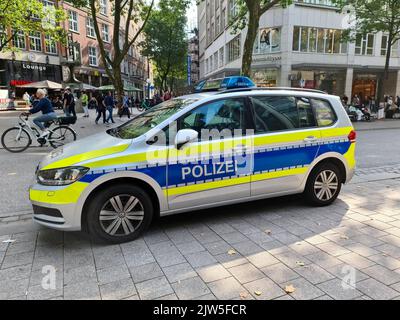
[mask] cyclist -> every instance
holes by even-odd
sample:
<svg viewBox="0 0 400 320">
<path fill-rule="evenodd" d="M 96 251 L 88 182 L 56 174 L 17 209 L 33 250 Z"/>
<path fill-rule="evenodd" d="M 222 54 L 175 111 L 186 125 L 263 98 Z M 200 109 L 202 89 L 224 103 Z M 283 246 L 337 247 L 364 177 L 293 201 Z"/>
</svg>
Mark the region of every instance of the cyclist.
<svg viewBox="0 0 400 320">
<path fill-rule="evenodd" d="M 37 113 L 41 111 L 43 115 L 36 117 L 33 121 L 34 124 L 39 127 L 42 132 L 40 136 L 41 138 L 46 136 L 50 133 L 45 127 L 45 123 L 57 119 L 57 115 L 54 111 L 51 101 L 46 97 L 46 92 L 42 89 L 37 89 L 36 96 L 38 100 L 29 111 L 25 115 L 29 116 L 29 115 Z"/>
</svg>

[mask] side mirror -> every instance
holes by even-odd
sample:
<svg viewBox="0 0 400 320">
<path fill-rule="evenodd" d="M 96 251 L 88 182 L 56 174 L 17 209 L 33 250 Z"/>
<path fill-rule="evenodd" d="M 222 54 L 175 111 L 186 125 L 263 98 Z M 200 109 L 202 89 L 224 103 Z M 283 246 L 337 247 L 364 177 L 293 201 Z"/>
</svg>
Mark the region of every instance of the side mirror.
<svg viewBox="0 0 400 320">
<path fill-rule="evenodd" d="M 177 132 L 175 139 L 175 145 L 177 149 L 181 149 L 186 143 L 192 142 L 198 139 L 198 132 L 194 130 L 190 129 L 182 129 Z"/>
</svg>

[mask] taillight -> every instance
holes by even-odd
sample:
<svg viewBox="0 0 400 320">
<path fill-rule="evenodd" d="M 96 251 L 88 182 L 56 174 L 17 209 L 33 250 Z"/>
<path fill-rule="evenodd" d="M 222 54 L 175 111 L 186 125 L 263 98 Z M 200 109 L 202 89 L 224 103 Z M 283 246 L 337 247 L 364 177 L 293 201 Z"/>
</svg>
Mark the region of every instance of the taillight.
<svg viewBox="0 0 400 320">
<path fill-rule="evenodd" d="M 351 143 L 355 143 L 356 142 L 357 134 L 355 130 L 352 130 L 348 136 L 348 138 Z"/>
</svg>

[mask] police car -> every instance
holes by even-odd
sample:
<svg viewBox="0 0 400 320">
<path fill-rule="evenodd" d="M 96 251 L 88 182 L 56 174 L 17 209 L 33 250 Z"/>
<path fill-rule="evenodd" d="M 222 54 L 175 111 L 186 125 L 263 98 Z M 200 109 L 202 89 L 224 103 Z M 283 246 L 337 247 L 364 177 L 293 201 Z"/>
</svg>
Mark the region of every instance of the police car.
<svg viewBox="0 0 400 320">
<path fill-rule="evenodd" d="M 355 148 L 356 134 L 339 98 L 322 92 L 289 88 L 243 88 L 231 90 L 198 93 L 173 99 L 156 106 L 117 128 L 84 139 L 55 150 L 42 160 L 38 167 L 36 183 L 30 188 L 30 197 L 33 207 L 35 221 L 47 227 L 68 231 L 86 230 L 96 239 L 114 243 L 120 243 L 133 240 L 143 233 L 155 217 L 291 194 L 302 194 L 311 205 L 326 206 L 335 201 L 341 190 L 342 184 L 349 182 L 353 176 L 355 168 Z"/>
</svg>

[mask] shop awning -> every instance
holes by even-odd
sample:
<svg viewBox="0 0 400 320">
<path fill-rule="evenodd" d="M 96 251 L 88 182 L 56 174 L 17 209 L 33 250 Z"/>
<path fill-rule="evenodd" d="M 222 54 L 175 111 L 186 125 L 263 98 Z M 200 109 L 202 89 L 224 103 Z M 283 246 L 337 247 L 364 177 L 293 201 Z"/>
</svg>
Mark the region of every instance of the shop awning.
<svg viewBox="0 0 400 320">
<path fill-rule="evenodd" d="M 62 90 L 62 85 L 58 83 L 47 80 L 43 81 L 37 82 L 35 82 L 23 85 L 19 85 L 15 87 L 20 88 L 25 88 L 42 89 Z"/>
<path fill-rule="evenodd" d="M 112 85 L 105 85 L 107 86 L 102 86 L 97 88 L 97 90 L 102 91 L 115 91 L 115 87 Z M 124 91 L 129 92 L 139 92 L 144 90 L 142 90 L 132 86 L 125 86 L 124 89 Z"/>
</svg>

